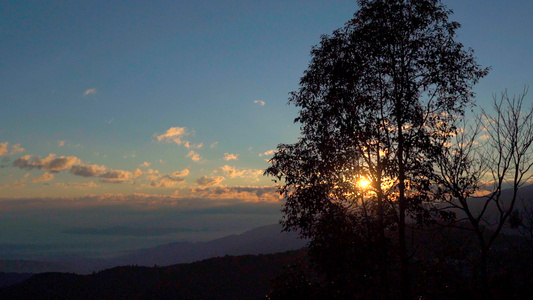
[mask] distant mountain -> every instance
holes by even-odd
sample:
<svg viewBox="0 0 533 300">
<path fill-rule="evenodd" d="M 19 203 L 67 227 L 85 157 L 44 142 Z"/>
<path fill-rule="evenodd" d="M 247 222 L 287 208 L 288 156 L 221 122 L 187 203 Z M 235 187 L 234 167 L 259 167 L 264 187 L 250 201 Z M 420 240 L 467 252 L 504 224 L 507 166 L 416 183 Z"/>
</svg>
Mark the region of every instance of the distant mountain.
<svg viewBox="0 0 533 300">
<path fill-rule="evenodd" d="M 249 255 L 236 257 L 232 256 L 219 257 L 188 264 L 181 264 L 165 267 L 118 267 L 89 275 L 80 275 L 64 273 L 46 273 L 38 274 L 23 282 L 4 288 L 0 288 L 0 299 L 263 299 L 269 290 L 271 280 L 280 273 L 284 266 L 304 259 L 306 251 L 293 251 L 284 253 L 253 256 Z"/>
<path fill-rule="evenodd" d="M 112 260 L 112 265 L 128 265 L 151 266 L 158 265 L 162 266 L 171 264 L 192 262 L 208 258 L 229 255 L 244 255 L 249 254 L 253 255 L 283 252 L 290 250 L 296 250 L 305 247 L 306 240 L 299 239 L 297 234 L 293 232 L 282 232 L 282 227 L 278 224 L 262 226 L 239 235 L 232 235 L 206 242 L 191 243 L 185 242 L 178 242 L 147 249 L 138 250 L 116 258 Z"/>
<path fill-rule="evenodd" d="M 513 210 L 523 211 L 525 209 L 533 209 L 533 185 L 527 185 L 522 187 L 518 190 L 517 197 Z M 496 222 L 499 218 L 499 212 L 498 208 L 494 202 L 490 202 L 484 214 L 484 219 L 491 223 L 496 224 Z M 474 216 L 476 216 L 483 210 L 486 198 L 481 197 L 479 198 L 473 198 L 469 199 L 468 204 L 471 211 L 474 212 Z M 501 204 L 503 209 L 508 209 L 510 206 L 513 193 L 512 189 L 506 189 L 501 192 L 500 200 L 501 198 Z M 452 209 L 457 215 L 457 219 L 465 218 L 466 216 L 463 212 L 457 209 Z M 512 233 L 512 230 L 506 233 Z"/>
<path fill-rule="evenodd" d="M 0 260 L 0 272 L 38 273 L 47 272 L 69 272 L 81 274 L 85 274 L 118 266 L 130 265 L 147 266 L 164 266 L 192 262 L 214 257 L 229 255 L 247 255 L 268 254 L 300 249 L 306 246 L 306 241 L 298 238 L 297 234 L 293 232 L 282 232 L 282 226 L 277 224 L 256 228 L 238 235 L 232 235 L 206 242 L 191 243 L 187 242 L 178 242 L 147 249 L 134 250 L 111 259 L 87 259 L 83 258 L 73 259 L 68 259 L 58 262 L 24 261 L 14 261 Z"/>
</svg>

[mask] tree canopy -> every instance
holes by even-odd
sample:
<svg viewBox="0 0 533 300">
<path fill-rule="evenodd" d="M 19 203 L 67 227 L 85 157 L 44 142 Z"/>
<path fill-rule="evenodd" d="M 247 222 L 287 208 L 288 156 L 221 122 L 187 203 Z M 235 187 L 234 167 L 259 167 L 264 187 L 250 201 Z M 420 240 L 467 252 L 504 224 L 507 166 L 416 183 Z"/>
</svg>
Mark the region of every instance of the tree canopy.
<svg viewBox="0 0 533 300">
<path fill-rule="evenodd" d="M 286 197 L 282 222 L 286 230 L 299 230 L 302 235 L 317 241 L 327 233 L 331 225 L 323 226 L 340 215 L 358 219 L 356 223 L 343 221 L 338 224 L 357 224 L 362 235 L 384 246 L 385 232 L 389 229 L 398 229 L 398 251 L 401 263 L 402 295 L 408 295 L 408 257 L 405 238 L 406 217 L 410 215 L 417 220 L 427 218 L 429 213 L 424 204 L 432 200 L 430 196 L 434 158 L 439 152 L 442 144 L 454 135 L 456 122 L 461 117 L 474 96 L 472 89 L 475 83 L 489 71 L 477 63 L 472 51 L 455 40 L 459 24 L 448 19 L 451 12 L 440 1 L 426 0 L 359 0 L 359 9 L 351 20 L 331 34 L 322 36 L 320 44 L 312 48 L 311 61 L 300 82 L 300 89 L 291 93 L 289 103 L 299 108 L 299 114 L 295 121 L 301 124 L 301 136 L 295 144 L 280 144 L 265 173 L 274 177 L 279 184 L 279 192 Z M 362 180 L 370 182 L 368 187 L 361 184 Z"/>
</svg>

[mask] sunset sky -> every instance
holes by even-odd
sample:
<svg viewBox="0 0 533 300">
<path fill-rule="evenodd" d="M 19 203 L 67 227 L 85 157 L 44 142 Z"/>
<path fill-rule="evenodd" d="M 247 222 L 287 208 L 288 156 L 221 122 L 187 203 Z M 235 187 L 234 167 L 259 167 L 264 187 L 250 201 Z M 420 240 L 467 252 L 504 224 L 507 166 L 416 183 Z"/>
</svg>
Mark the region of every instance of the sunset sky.
<svg viewBox="0 0 533 300">
<path fill-rule="evenodd" d="M 262 175 L 277 144 L 296 142 L 300 125 L 292 123 L 298 110 L 287 105 L 288 93 L 298 88 L 298 82 L 308 64 L 310 47 L 318 43 L 321 35 L 330 33 L 351 18 L 357 7 L 355 1 L 197 1 L 7 1 L 0 8 L 0 102 L 0 256 L 13 257 L 36 245 L 46 244 L 55 249 L 68 244 L 78 251 L 90 242 L 108 244 L 107 237 L 83 236 L 65 232 L 73 228 L 109 228 L 113 226 L 163 228 L 176 228 L 176 234 L 132 239 L 121 244 L 123 248 L 155 245 L 177 239 L 203 239 L 277 222 L 281 202 L 270 179 Z M 463 1 L 456 0 L 443 2 L 456 13 L 451 18 L 462 23 L 457 40 L 474 49 L 479 63 L 493 68 L 476 88 L 476 104 L 481 107 L 489 105 L 493 95 L 508 89 L 511 94 L 523 92 L 524 86 L 533 84 L 533 1 Z"/>
</svg>

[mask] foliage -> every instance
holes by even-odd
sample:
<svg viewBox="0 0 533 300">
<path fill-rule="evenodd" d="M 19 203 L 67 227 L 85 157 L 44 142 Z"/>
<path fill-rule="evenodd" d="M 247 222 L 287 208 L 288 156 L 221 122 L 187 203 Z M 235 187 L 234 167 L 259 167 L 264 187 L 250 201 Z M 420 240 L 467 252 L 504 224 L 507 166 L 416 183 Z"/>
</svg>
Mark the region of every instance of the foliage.
<svg viewBox="0 0 533 300">
<path fill-rule="evenodd" d="M 311 50 L 312 59 L 300 82 L 299 90 L 291 93 L 289 103 L 301 108 L 295 122 L 301 123 L 301 137 L 296 144 L 280 144 L 265 174 L 274 176 L 279 185 L 279 192 L 286 197 L 283 222 L 285 230 L 299 230 L 302 236 L 318 241 L 329 233 L 321 228 L 331 215 L 342 213 L 345 217 L 376 226 L 378 251 L 383 256 L 386 231 L 398 229 L 400 259 L 402 263 L 402 279 L 408 280 L 405 230 L 407 213 L 421 222 L 431 216 L 425 204 L 432 200 L 430 196 L 434 158 L 440 151 L 440 146 L 454 134 L 456 120 L 462 116 L 473 96 L 472 86 L 488 72 L 476 63 L 472 50 L 465 50 L 462 44 L 454 40 L 459 24 L 448 20 L 450 12 L 439 1 L 427 0 L 365 1 L 359 0 L 360 9 L 345 26 L 322 38 L 320 44 Z M 369 180 L 372 186 L 368 190 L 358 184 L 361 179 Z M 336 231 L 347 222 L 338 222 L 330 229 Z M 356 225 L 352 228 L 365 231 L 368 227 Z"/>
</svg>

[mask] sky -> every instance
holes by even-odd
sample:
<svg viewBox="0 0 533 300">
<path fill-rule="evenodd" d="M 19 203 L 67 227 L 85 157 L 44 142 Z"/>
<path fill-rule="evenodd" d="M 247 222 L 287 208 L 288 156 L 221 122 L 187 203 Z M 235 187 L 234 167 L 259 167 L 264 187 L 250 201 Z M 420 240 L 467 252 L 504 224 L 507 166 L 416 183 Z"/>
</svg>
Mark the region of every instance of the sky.
<svg viewBox="0 0 533 300">
<path fill-rule="evenodd" d="M 299 135 L 299 125 L 293 123 L 298 109 L 287 105 L 288 93 L 297 89 L 299 80 L 309 63 L 311 47 L 319 42 L 321 35 L 330 33 L 350 19 L 357 8 L 356 1 L 244 1 L 16 1 L 6 0 L 0 10 L 0 218 L 0 258 L 25 257 L 43 252 L 76 251 L 92 254 L 151 246 L 177 240 L 203 240 L 277 222 L 281 216 L 279 210 L 282 203 L 270 178 L 262 175 L 277 144 L 295 142 Z M 454 13 L 450 18 L 461 23 L 457 39 L 474 50 L 480 64 L 491 67 L 491 72 L 475 87 L 477 107 L 489 107 L 493 96 L 507 90 L 516 95 L 533 82 L 533 25 L 531 1 L 454 1 L 443 1 Z M 138 234 L 139 227 L 161 230 L 161 234 Z"/>
</svg>

